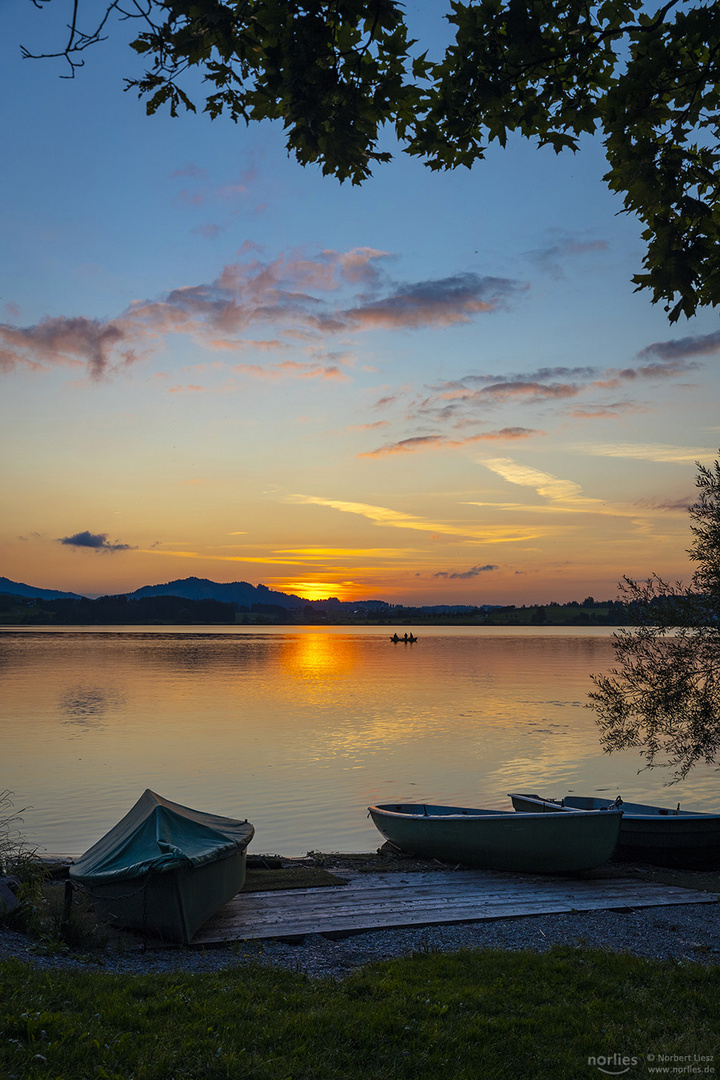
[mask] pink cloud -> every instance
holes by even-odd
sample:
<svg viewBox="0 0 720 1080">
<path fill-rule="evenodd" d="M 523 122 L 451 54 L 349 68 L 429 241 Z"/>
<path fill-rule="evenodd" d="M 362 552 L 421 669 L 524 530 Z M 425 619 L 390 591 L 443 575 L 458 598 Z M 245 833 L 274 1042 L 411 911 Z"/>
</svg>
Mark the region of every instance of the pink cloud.
<svg viewBox="0 0 720 1080">
<path fill-rule="evenodd" d="M 513 404 L 531 406 L 544 403 L 569 401 L 580 396 L 600 391 L 617 391 L 625 386 L 650 381 L 682 378 L 695 368 L 696 364 L 681 357 L 668 359 L 627 368 L 599 370 L 591 367 L 548 367 L 521 374 L 509 374 L 504 377 L 489 373 L 473 373 L 457 380 L 432 387 L 429 394 L 412 404 L 411 413 L 425 422 L 430 418 L 435 422 L 453 423 L 454 428 L 476 422 L 479 409 Z M 642 409 L 640 405 L 616 401 L 599 401 L 572 410 L 569 415 L 579 418 L 592 418 L 617 415 L 619 410 Z"/>
<path fill-rule="evenodd" d="M 121 320 L 103 321 L 81 317 L 67 318 L 59 317 L 51 318 L 47 317 L 34 326 L 23 328 L 0 326 L 0 369 L 9 370 L 18 365 L 27 365 L 37 368 L 48 364 L 61 363 L 73 366 L 85 363 L 92 377 L 98 378 L 108 369 L 114 356 L 119 356 L 122 363 L 129 364 L 137 359 L 137 353 L 130 347 L 131 331 Z"/>
<path fill-rule="evenodd" d="M 609 404 L 590 405 L 583 407 L 579 407 L 571 411 L 570 415 L 579 419 L 600 419 L 613 418 L 629 411 L 634 412 L 643 411 L 641 406 L 635 404 L 630 402 L 616 402 Z"/>
<path fill-rule="evenodd" d="M 377 422 L 349 426 L 347 430 L 358 431 L 362 431 L 373 430 L 389 426 L 389 421 L 375 421 Z"/>
<path fill-rule="evenodd" d="M 305 362 L 288 361 L 270 365 L 248 364 L 236 364 L 231 368 L 234 373 L 251 375 L 257 377 L 275 380 L 285 377 L 291 377 L 307 379 L 333 379 L 346 380 L 350 377 L 335 365 L 326 366 Z"/>
<path fill-rule="evenodd" d="M 408 438 L 395 443 L 386 444 L 374 450 L 358 454 L 359 457 L 381 457 L 401 453 L 410 453 L 430 448 L 454 449 L 484 441 L 498 441 L 524 439 L 540 435 L 546 435 L 544 431 L 519 427 L 509 427 L 498 430 L 485 432 L 461 439 L 453 439 L 440 435 L 433 435 Z"/>
<path fill-rule="evenodd" d="M 637 368 L 626 368 L 617 373 L 624 379 L 630 380 L 640 378 L 654 379 L 663 378 L 673 378 L 682 377 L 699 368 L 699 364 L 685 359 L 680 355 L 672 358 L 641 366 Z"/>
<path fill-rule="evenodd" d="M 341 253 L 329 249 L 322 252 L 322 256 L 339 267 L 342 276 L 345 281 L 352 283 L 376 283 L 379 279 L 379 272 L 374 261 L 392 258 L 390 253 L 367 247 L 353 249 L 349 252 Z"/>
<path fill-rule="evenodd" d="M 471 317 L 481 312 L 490 312 L 506 305 L 507 301 L 519 291 L 518 283 L 506 279 L 484 278 L 472 273 L 464 273 L 447 278 L 422 282 L 401 287 L 385 296 L 333 314 L 328 325 L 320 318 L 319 325 L 345 326 L 361 330 L 384 329 L 411 329 L 426 326 L 445 326 L 470 321 Z"/>
<path fill-rule="evenodd" d="M 713 355 L 720 351 L 720 331 L 716 331 L 706 335 L 689 336 L 684 338 L 663 342 L 656 342 L 646 347 L 639 353 L 639 357 L 655 356 L 664 360 L 673 360 L 694 355 Z"/>
<path fill-rule="evenodd" d="M 248 347 L 243 337 L 252 327 L 270 325 L 277 336 L 267 339 L 266 349 L 287 347 L 282 335 L 317 341 L 318 333 L 350 333 L 371 328 L 402 329 L 450 325 L 503 305 L 518 287 L 512 282 L 469 274 L 389 288 L 380 296 L 380 280 L 373 263 L 387 254 L 368 248 L 357 248 L 345 253 L 324 252 L 312 258 L 295 251 L 266 262 L 257 257 L 226 266 L 213 282 L 178 286 L 159 298 L 133 301 L 125 312 L 106 320 L 83 317 L 47 317 L 35 326 L 21 328 L 0 324 L 0 367 L 7 370 L 18 364 L 40 367 L 50 363 L 85 364 L 94 378 L 138 360 L 141 346 L 148 352 L 163 336 L 179 334 L 189 335 L 206 348 L 231 349 Z M 358 282 L 372 286 L 378 296 L 357 298 L 348 307 L 347 287 Z M 344 377 L 336 364 L 313 369 L 312 377 Z M 339 293 L 337 302 L 328 300 Z"/>
<path fill-rule="evenodd" d="M 506 401 L 519 398 L 544 399 L 562 399 L 576 396 L 580 391 L 579 386 L 572 384 L 545 384 L 538 382 L 528 382 L 514 381 L 491 385 L 478 392 L 478 396 L 490 397 L 498 401 Z"/>
<path fill-rule="evenodd" d="M 442 444 L 447 445 L 448 440 L 439 435 L 431 435 L 429 436 L 411 437 L 395 443 L 388 444 L 371 451 L 359 454 L 358 457 L 376 457 L 387 456 L 393 454 L 414 452 L 420 449 L 424 449 Z"/>
</svg>

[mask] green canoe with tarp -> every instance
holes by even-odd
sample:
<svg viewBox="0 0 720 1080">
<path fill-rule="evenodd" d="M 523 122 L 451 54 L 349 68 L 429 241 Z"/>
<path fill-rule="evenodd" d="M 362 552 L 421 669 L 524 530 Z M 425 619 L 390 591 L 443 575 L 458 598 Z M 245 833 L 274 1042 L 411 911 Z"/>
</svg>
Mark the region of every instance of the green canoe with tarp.
<svg viewBox="0 0 720 1080">
<path fill-rule="evenodd" d="M 187 944 L 206 921 L 243 887 L 246 869 L 246 849 L 254 834 L 254 827 L 248 822 L 198 811 L 170 801 L 147 789 L 130 811 L 105 835 L 70 867 L 70 877 L 88 890 L 99 915 L 119 926 L 141 930 L 165 939 Z"/>
</svg>

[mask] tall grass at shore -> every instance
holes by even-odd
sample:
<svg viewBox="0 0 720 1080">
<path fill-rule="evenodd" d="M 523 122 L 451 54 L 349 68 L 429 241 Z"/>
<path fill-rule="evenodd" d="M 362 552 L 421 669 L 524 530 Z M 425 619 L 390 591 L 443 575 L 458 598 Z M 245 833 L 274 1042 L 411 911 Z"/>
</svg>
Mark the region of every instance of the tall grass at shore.
<svg viewBox="0 0 720 1080">
<path fill-rule="evenodd" d="M 14 961 L 0 964 L 0 1075 L 11 1080 L 357 1080 L 571 1080 L 614 1073 L 646 1077 L 667 1054 L 702 1068 L 719 1065 L 717 1017 L 720 1013 L 720 968 L 645 960 L 633 956 L 558 947 L 545 954 L 491 950 L 419 955 L 370 965 L 345 980 L 311 979 L 295 972 L 242 963 L 221 973 L 141 975 L 43 970 Z"/>
</svg>

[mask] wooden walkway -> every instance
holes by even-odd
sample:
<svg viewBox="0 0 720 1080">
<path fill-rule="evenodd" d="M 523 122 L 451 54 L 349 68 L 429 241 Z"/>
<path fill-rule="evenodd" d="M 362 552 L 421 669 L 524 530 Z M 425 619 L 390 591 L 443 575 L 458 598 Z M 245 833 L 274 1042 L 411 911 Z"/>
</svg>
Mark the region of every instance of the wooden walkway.
<svg viewBox="0 0 720 1080">
<path fill-rule="evenodd" d="M 564 912 L 629 909 L 667 905 L 717 902 L 717 895 L 673 886 L 651 884 L 623 878 L 595 880 L 538 877 L 469 870 L 453 872 L 363 874 L 342 872 L 350 883 L 340 886 L 238 894 L 193 937 L 192 946 L 207 948 L 241 940 L 274 938 L 297 939 L 311 933 L 339 937 L 367 930 L 464 922 Z"/>
</svg>

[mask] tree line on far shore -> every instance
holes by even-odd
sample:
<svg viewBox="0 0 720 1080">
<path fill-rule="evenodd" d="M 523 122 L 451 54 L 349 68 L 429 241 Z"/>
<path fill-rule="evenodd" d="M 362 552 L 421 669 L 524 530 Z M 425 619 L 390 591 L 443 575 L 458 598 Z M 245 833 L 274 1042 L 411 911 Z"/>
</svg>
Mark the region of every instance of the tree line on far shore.
<svg viewBox="0 0 720 1080">
<path fill-rule="evenodd" d="M 94 625 L 217 624 L 236 623 L 235 605 L 214 600 L 193 600 L 170 596 L 155 596 L 130 600 L 124 595 L 105 596 L 95 599 L 38 599 L 0 593 L 0 624 L 67 625 Z"/>
<path fill-rule="evenodd" d="M 337 604 L 324 607 L 320 601 L 297 608 L 287 608 L 277 604 L 242 605 L 210 599 L 194 599 L 161 595 L 133 599 L 123 595 L 104 596 L 96 599 L 40 599 L 0 593 L 0 625 L 221 625 L 254 624 L 262 625 L 355 624 L 401 625 L 406 623 L 437 625 L 447 624 L 486 625 L 589 625 L 624 626 L 632 621 L 630 605 L 617 601 L 597 601 L 592 597 L 563 604 L 552 602 L 542 605 L 462 606 L 456 611 L 398 605 L 389 605 L 381 610 L 350 604 L 338 608 Z"/>
</svg>

